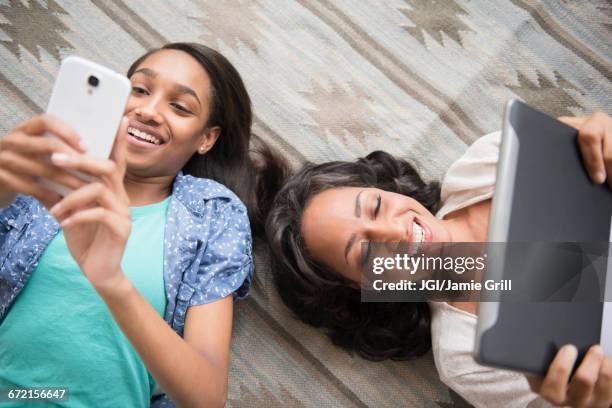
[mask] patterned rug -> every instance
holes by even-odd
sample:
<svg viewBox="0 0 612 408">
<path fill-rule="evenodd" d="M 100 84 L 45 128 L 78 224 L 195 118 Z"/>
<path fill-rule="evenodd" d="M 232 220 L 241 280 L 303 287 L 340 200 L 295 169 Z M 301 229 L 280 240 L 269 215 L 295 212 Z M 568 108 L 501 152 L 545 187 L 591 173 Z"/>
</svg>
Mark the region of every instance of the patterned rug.
<svg viewBox="0 0 612 408">
<path fill-rule="evenodd" d="M 356 158 L 378 148 L 409 157 L 428 179 L 437 179 L 477 136 L 499 129 L 504 101 L 516 96 L 552 115 L 579 115 L 601 110 L 612 113 L 612 7 L 609 1 L 461 0 L 229 0 L 189 1 L 116 0 L 112 1 L 0 0 L 0 134 L 6 134 L 15 124 L 45 109 L 60 59 L 74 52 L 125 73 L 130 62 L 150 48 L 174 41 L 200 41 L 218 50 L 230 59 L 245 79 L 255 107 L 255 134 L 280 149 L 295 166 L 303 162 Z M 430 355 L 412 362 L 371 363 L 333 347 L 323 334 L 294 320 L 278 299 L 267 272 L 265 254 L 257 254 L 257 280 L 251 297 L 236 306 L 228 405 L 233 407 L 328 406 L 361 406 L 460 407 L 466 404 L 440 382 Z"/>
</svg>

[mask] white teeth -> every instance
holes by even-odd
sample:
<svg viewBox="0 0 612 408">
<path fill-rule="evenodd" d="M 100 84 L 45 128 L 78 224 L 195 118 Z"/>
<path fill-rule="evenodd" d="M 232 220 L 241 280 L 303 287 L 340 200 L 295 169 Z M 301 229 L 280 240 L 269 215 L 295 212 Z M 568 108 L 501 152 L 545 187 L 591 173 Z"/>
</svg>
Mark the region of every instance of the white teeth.
<svg viewBox="0 0 612 408">
<path fill-rule="evenodd" d="M 145 132 L 141 131 L 138 129 L 131 127 L 128 128 L 128 133 L 133 136 L 143 140 L 145 140 L 153 144 L 157 145 L 161 144 L 161 141 L 157 138 Z"/>
<path fill-rule="evenodd" d="M 413 242 L 416 243 L 420 244 L 423 242 L 425 235 L 424 230 L 420 225 L 415 222 L 413 222 Z"/>
<path fill-rule="evenodd" d="M 412 236 L 412 241 L 410 246 L 412 250 L 410 255 L 413 255 L 419 252 L 422 248 L 425 237 L 425 231 L 420 225 L 413 221 Z"/>
</svg>

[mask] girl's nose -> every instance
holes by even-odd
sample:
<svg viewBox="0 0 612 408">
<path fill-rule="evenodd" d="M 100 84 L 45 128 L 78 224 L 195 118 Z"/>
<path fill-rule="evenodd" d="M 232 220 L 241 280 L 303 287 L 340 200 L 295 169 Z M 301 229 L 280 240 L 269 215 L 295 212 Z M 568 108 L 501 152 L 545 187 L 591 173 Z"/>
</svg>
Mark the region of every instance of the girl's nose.
<svg viewBox="0 0 612 408">
<path fill-rule="evenodd" d="M 158 100 L 151 98 L 148 103 L 144 103 L 135 109 L 135 114 L 138 119 L 144 123 L 147 122 L 155 122 L 155 124 L 159 124 L 163 122 L 163 117 L 160 113 L 158 109 Z"/>
</svg>

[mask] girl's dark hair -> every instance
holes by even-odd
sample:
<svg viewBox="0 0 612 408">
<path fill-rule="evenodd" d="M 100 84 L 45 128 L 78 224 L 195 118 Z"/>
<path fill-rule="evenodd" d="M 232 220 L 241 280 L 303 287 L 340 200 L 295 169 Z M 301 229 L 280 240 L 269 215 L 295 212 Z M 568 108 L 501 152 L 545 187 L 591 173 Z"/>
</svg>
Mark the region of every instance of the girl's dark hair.
<svg viewBox="0 0 612 408">
<path fill-rule="evenodd" d="M 266 232 L 271 250 L 271 263 L 274 280 L 282 300 L 301 320 L 313 326 L 325 328 L 334 344 L 356 352 L 363 357 L 372 360 L 383 360 L 389 358 L 398 360 L 414 358 L 427 352 L 431 347 L 429 306 L 425 303 L 361 303 L 361 293 L 344 277 L 316 261 L 308 254 L 301 231 L 301 221 L 304 210 L 314 196 L 328 189 L 344 187 L 373 187 L 409 196 L 415 199 L 433 213 L 437 210 L 440 198 L 440 188 L 437 182 L 425 183 L 411 164 L 381 151 L 376 151 L 354 162 L 335 161 L 317 165 L 308 164 L 287 182 L 275 198 L 266 223 Z"/>
<path fill-rule="evenodd" d="M 278 190 L 280 184 L 273 185 L 276 179 L 263 177 L 265 173 L 283 172 L 286 166 L 277 153 L 261 140 L 256 151 L 249 151 L 253 115 L 250 98 L 240 75 L 231 63 L 220 53 L 204 45 L 195 43 L 169 43 L 160 48 L 151 50 L 136 60 L 130 67 L 127 73 L 128 78 L 132 76 L 141 63 L 152 54 L 161 50 L 180 50 L 190 55 L 202 66 L 210 79 L 212 94 L 210 116 L 204 128 L 219 126 L 221 130 L 219 138 L 210 151 L 203 155 L 195 153 L 183 168 L 184 173 L 202 178 L 208 178 L 219 182 L 229 188 L 243 201 L 247 208 L 253 232 L 256 237 L 263 235 L 263 226 L 266 210 L 263 204 L 270 203 L 274 192 Z M 250 152 L 256 156 L 252 158 Z"/>
</svg>

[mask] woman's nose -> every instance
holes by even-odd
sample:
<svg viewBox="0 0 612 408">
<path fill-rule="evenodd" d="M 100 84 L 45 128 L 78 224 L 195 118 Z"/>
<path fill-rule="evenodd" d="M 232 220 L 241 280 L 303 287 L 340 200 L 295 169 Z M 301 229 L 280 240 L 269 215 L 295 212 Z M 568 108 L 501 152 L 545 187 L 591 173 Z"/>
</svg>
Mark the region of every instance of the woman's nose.
<svg viewBox="0 0 612 408">
<path fill-rule="evenodd" d="M 407 239 L 407 235 L 405 227 L 397 223 L 391 222 L 379 222 L 372 224 L 369 228 L 368 235 L 370 240 L 375 243 L 378 242 L 382 243 L 403 241 Z"/>
</svg>

